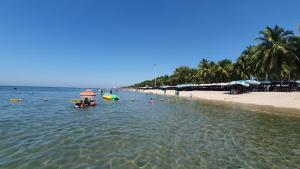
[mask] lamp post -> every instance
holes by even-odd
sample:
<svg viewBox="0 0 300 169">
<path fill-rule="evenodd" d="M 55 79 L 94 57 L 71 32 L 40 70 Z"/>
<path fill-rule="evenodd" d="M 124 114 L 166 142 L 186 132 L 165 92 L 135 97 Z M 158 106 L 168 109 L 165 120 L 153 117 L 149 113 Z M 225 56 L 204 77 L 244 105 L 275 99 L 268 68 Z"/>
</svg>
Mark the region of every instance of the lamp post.
<svg viewBox="0 0 300 169">
<path fill-rule="evenodd" d="M 157 64 L 154 64 L 154 70 L 155 82 L 154 86 L 156 87 L 156 82 L 157 78 L 156 75 L 156 70 Z"/>
</svg>

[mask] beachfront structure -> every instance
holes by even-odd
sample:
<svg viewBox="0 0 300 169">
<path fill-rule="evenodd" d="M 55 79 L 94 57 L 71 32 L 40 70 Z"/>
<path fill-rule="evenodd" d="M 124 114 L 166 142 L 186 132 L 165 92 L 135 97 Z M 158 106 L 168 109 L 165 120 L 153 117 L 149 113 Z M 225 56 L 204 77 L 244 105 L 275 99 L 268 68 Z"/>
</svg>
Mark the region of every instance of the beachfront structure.
<svg viewBox="0 0 300 169">
<path fill-rule="evenodd" d="M 149 89 L 173 90 L 180 91 L 191 91 L 195 90 L 214 91 L 230 91 L 231 94 L 239 94 L 247 92 L 257 92 L 268 91 L 287 92 L 300 90 L 300 81 L 267 81 L 245 80 L 240 80 L 238 81 L 234 81 L 227 83 L 221 83 L 199 84 L 182 84 L 174 86 L 170 86 L 148 87 L 139 87 L 138 89 L 146 90 Z"/>
</svg>

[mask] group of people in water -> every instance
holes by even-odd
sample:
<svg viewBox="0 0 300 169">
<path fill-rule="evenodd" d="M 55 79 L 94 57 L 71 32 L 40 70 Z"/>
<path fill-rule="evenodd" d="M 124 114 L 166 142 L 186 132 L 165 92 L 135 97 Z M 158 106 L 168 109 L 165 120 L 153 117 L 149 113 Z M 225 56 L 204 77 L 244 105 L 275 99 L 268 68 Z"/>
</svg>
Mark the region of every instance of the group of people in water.
<svg viewBox="0 0 300 169">
<path fill-rule="evenodd" d="M 85 98 L 82 100 L 79 101 L 81 102 L 76 103 L 75 106 L 78 107 L 82 108 L 90 106 L 95 106 L 96 105 L 95 101 L 88 99 L 90 98 Z"/>
<path fill-rule="evenodd" d="M 75 103 L 76 108 L 77 107 L 82 108 L 90 106 L 95 106 L 96 104 L 94 100 L 90 100 L 89 98 L 85 98 L 82 100 L 79 101 L 81 102 Z M 153 98 L 150 98 L 149 102 L 150 104 L 154 104 L 154 102 Z"/>
<path fill-rule="evenodd" d="M 91 107 L 96 106 L 96 103 L 94 99 L 96 95 L 96 92 L 92 92 L 94 91 L 87 89 L 89 90 L 84 91 L 80 93 L 81 98 L 80 100 L 74 99 L 75 105 L 74 103 L 74 107 L 80 108 Z M 118 96 L 112 94 L 113 92 L 111 89 L 109 92 L 110 94 L 104 94 L 104 91 L 99 89 L 96 91 L 99 91 L 104 99 L 113 100 L 118 100 Z M 150 104 L 154 104 L 154 102 L 153 98 L 150 98 L 149 102 Z"/>
</svg>

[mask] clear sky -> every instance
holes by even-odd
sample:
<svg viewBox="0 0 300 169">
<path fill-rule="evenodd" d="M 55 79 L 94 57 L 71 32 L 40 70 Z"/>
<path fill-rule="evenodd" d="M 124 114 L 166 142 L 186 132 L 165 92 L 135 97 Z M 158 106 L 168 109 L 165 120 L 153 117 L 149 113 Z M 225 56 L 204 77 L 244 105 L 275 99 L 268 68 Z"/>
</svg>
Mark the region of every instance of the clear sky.
<svg viewBox="0 0 300 169">
<path fill-rule="evenodd" d="M 157 63 L 157 75 L 171 74 L 176 67 L 183 65 L 196 66 L 202 58 L 217 60 L 225 58 L 235 60 L 246 46 L 254 43 L 259 31 L 264 29 L 266 25 L 273 26 L 277 24 L 298 34 L 297 29 L 300 23 L 300 0 L 295 0 L 104 0 L 0 0 L 0 85 L 22 85 L 55 86 L 100 87 L 120 86 L 127 85 L 155 77 L 153 64 Z"/>
</svg>

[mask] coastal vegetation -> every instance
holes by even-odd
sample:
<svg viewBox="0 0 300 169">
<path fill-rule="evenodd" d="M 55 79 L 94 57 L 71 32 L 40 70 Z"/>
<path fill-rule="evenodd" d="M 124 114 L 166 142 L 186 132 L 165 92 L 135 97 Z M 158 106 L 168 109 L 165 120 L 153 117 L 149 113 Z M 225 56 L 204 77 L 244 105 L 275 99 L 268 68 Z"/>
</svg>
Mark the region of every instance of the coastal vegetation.
<svg viewBox="0 0 300 169">
<path fill-rule="evenodd" d="M 247 47 L 240 55 L 235 62 L 228 59 L 225 59 L 217 61 L 211 61 L 207 59 L 202 59 L 199 63 L 197 68 L 194 68 L 186 66 L 181 66 L 175 69 L 172 75 L 166 75 L 157 77 L 151 80 L 147 80 L 133 85 L 132 87 L 154 86 L 156 81 L 156 86 L 169 85 L 174 85 L 192 83 L 214 83 L 227 82 L 235 80 L 244 80 L 252 78 L 259 80 L 267 80 L 278 81 L 295 80 L 300 79 L 300 36 L 296 36 L 293 32 L 277 26 L 271 27 L 267 27 L 262 31 L 259 32 L 259 36 L 255 39 L 258 43 Z"/>
</svg>

